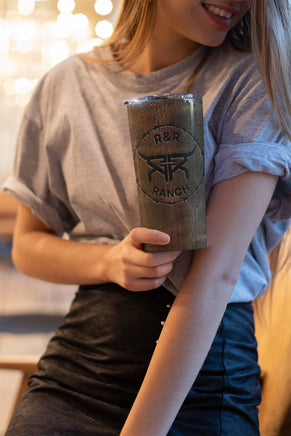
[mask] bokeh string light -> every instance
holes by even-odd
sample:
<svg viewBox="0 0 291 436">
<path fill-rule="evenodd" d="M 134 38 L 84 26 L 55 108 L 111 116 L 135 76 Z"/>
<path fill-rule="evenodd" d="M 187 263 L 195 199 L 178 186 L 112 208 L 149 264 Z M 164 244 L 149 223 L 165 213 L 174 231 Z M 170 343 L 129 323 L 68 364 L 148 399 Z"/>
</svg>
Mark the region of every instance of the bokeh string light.
<svg viewBox="0 0 291 436">
<path fill-rule="evenodd" d="M 104 16 L 102 15 L 107 15 L 111 13 L 113 8 L 113 5 L 111 0 L 97 0 L 95 3 L 95 10 L 97 13 L 98 14 Z"/>
<path fill-rule="evenodd" d="M 119 10 L 120 0 L 0 0 L 0 142 L 0 184 L 12 172 L 17 132 L 23 112 L 40 77 L 44 75 L 46 71 L 71 54 L 78 52 L 85 52 L 100 44 L 110 36 Z"/>
<path fill-rule="evenodd" d="M 116 17 L 119 1 L 103 0 L 92 1 L 76 0 L 22 0 L 8 1 L 0 0 L 0 75 L 2 90 L 9 100 L 9 104 L 25 105 L 29 98 L 36 80 L 48 69 L 68 56 L 72 53 L 90 50 L 95 45 L 99 45 L 111 35 L 113 28 L 113 22 Z M 10 88 L 12 83 L 30 83 L 31 86 L 25 85 L 25 90 L 20 85 Z"/>
</svg>

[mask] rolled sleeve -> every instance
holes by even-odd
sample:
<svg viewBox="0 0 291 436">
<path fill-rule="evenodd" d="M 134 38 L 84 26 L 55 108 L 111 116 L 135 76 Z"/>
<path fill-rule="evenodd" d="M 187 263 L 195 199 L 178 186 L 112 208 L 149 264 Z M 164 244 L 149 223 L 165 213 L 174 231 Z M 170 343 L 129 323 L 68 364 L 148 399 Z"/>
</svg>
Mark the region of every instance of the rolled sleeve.
<svg viewBox="0 0 291 436">
<path fill-rule="evenodd" d="M 65 229 L 61 218 L 58 213 L 56 208 L 53 207 L 44 201 L 40 198 L 33 192 L 23 183 L 18 180 L 13 176 L 10 176 L 6 181 L 3 186 L 4 191 L 9 195 L 13 197 L 30 208 L 33 214 L 39 219 L 49 228 L 53 230 L 55 234 L 61 235 L 64 233 Z"/>
<path fill-rule="evenodd" d="M 10 176 L 1 187 L 5 192 L 30 208 L 33 214 L 55 233 L 60 236 L 70 231 L 77 224 L 78 220 L 73 211 L 70 205 L 62 168 L 62 162 L 55 162 L 50 156 L 49 150 L 51 122 L 50 121 L 51 117 L 47 107 L 49 103 L 47 96 L 50 95 L 50 83 L 46 75 L 39 84 L 33 95 L 31 100 L 25 110 L 18 134 L 17 146 L 17 150 L 15 158 L 13 175 Z M 42 121 L 46 117 L 46 124 Z"/>
<path fill-rule="evenodd" d="M 268 208 L 266 215 L 273 220 L 285 220 L 291 217 L 291 144 L 275 143 L 244 143 L 240 144 L 224 144 L 220 145 L 215 158 L 215 163 L 214 184 L 241 174 L 247 171 L 262 172 L 279 176 L 277 187 Z"/>
</svg>

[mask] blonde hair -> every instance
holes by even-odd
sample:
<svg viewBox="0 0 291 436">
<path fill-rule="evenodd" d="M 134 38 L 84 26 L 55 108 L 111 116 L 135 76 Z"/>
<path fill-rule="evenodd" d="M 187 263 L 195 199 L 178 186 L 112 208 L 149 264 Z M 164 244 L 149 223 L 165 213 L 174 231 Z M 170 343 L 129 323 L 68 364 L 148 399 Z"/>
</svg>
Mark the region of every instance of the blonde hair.
<svg viewBox="0 0 291 436">
<path fill-rule="evenodd" d="M 269 262 L 272 275 L 268 290 L 264 295 L 256 299 L 253 303 L 255 310 L 257 320 L 264 328 L 265 335 L 267 326 L 271 328 L 274 320 L 273 315 L 280 316 L 280 312 L 273 309 L 273 297 L 279 295 L 279 300 L 285 304 L 289 297 L 288 297 L 290 288 L 291 270 L 291 225 L 289 227 L 280 243 L 273 250 L 269 255 Z"/>
<path fill-rule="evenodd" d="M 291 6 L 289 0 L 252 0 L 252 17 L 251 21 L 252 35 L 252 49 L 256 59 L 261 76 L 280 124 L 291 141 L 291 34 L 290 28 L 291 24 Z"/>
<path fill-rule="evenodd" d="M 252 36 L 251 40 L 252 48 L 261 76 L 280 125 L 291 141 L 291 33 L 290 29 L 291 21 L 291 5 L 289 0 L 253 0 L 251 19 Z M 290 243 L 287 256 L 287 251 L 282 251 L 282 247 L 287 245 L 283 243 L 287 240 L 287 235 L 269 255 L 270 266 L 273 279 L 269 287 L 272 295 L 274 288 L 274 281 L 278 273 L 284 268 L 286 259 L 290 260 Z M 290 229 L 288 239 L 290 242 Z"/>
<path fill-rule="evenodd" d="M 291 9 L 289 5 L 289 0 L 252 0 L 251 8 L 236 27 L 230 31 L 227 39 L 231 41 L 235 48 L 239 50 L 252 50 L 257 63 L 260 74 L 281 127 L 291 140 L 291 36 L 290 28 L 291 20 Z M 123 0 L 113 34 L 106 44 L 110 45 L 115 59 L 121 65 L 130 65 L 141 52 L 150 38 L 155 22 L 156 0 Z M 206 51 L 206 57 L 191 75 L 192 83 L 199 71 L 206 61 L 211 48 Z"/>
<path fill-rule="evenodd" d="M 241 20 L 229 33 L 227 38 L 237 50 L 253 52 L 261 77 L 280 125 L 291 141 L 291 34 L 290 30 L 291 18 L 291 6 L 289 0 L 252 0 L 250 9 Z M 156 0 L 123 0 L 119 15 L 112 36 L 106 45 L 111 47 L 115 60 L 121 65 L 129 66 L 141 52 L 150 38 L 155 22 Z M 208 57 L 215 48 L 208 47 L 203 58 L 189 78 L 189 87 L 184 92 L 188 92 L 194 81 L 196 76 L 207 61 Z M 273 274 L 278 266 L 275 260 L 280 249 L 280 245 L 269 255 Z"/>
<path fill-rule="evenodd" d="M 151 0 L 123 0 L 122 6 L 112 35 L 106 45 L 110 45 L 115 58 L 121 65 L 129 65 L 133 63 L 137 55 L 141 53 L 148 41 L 152 32 L 155 22 L 155 2 Z"/>
</svg>

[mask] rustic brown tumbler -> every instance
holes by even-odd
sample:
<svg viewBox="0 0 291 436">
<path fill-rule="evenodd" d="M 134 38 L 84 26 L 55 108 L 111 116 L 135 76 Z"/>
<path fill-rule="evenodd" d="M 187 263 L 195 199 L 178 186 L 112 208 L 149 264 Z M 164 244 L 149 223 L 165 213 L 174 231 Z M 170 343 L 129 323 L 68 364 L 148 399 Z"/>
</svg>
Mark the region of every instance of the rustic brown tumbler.
<svg viewBox="0 0 291 436">
<path fill-rule="evenodd" d="M 169 234 L 171 239 L 168 245 L 162 246 L 145 244 L 144 250 L 149 251 L 187 250 L 206 247 L 206 216 L 204 163 L 202 100 L 200 96 L 189 94 L 164 94 L 144 97 L 127 101 L 128 115 L 139 202 L 141 225 L 148 228 L 157 229 Z"/>
</svg>

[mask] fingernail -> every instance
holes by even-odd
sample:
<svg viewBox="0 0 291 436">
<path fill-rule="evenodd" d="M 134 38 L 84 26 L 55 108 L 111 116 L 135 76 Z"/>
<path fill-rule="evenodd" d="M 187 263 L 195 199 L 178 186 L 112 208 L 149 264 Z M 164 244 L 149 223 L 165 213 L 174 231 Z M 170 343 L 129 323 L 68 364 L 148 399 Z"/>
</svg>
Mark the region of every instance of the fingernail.
<svg viewBox="0 0 291 436">
<path fill-rule="evenodd" d="M 170 236 L 168 234 L 164 233 L 160 233 L 159 236 L 159 241 L 162 242 L 168 243 L 170 240 Z"/>
</svg>

